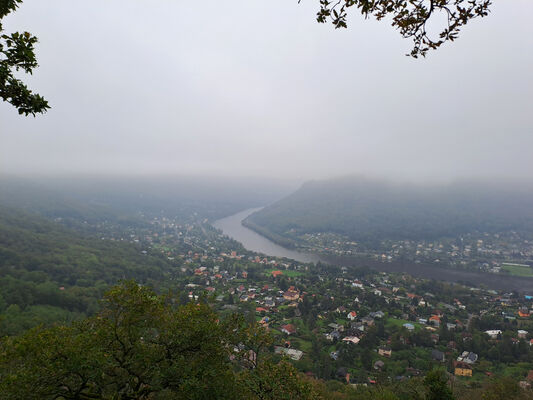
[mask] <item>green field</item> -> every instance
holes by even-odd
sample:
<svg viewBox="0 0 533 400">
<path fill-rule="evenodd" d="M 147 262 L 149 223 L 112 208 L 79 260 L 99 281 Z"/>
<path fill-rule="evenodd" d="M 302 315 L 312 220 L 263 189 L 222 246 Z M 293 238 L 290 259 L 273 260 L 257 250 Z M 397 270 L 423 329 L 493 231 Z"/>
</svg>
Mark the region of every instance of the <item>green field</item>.
<svg viewBox="0 0 533 400">
<path fill-rule="evenodd" d="M 415 326 L 416 331 L 417 330 L 421 328 L 421 324 L 413 321 L 403 320 L 405 319 L 387 318 L 385 324 L 387 328 L 389 328 L 393 326 L 396 326 L 402 328 L 405 323 L 409 323 Z"/>
<path fill-rule="evenodd" d="M 267 275 L 271 275 L 273 271 L 279 270 L 282 271 L 282 276 L 291 277 L 296 277 L 300 276 L 304 274 L 303 272 L 293 270 L 275 269 L 271 269 L 267 271 L 266 272 Z"/>
<path fill-rule="evenodd" d="M 517 264 L 504 263 L 501 268 L 505 271 L 509 272 L 511 275 L 525 277 L 533 277 L 533 268 L 527 265 Z"/>
</svg>

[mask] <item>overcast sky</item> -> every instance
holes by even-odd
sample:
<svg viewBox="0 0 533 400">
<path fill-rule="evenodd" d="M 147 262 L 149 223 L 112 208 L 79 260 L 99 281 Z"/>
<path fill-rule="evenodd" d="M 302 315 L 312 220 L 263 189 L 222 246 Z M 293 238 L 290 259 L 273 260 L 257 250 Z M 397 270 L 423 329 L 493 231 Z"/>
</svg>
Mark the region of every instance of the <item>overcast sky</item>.
<svg viewBox="0 0 533 400">
<path fill-rule="evenodd" d="M 495 0 L 490 17 L 473 21 L 461 34 L 458 41 L 447 45 L 419 61 L 405 56 L 412 44 L 384 22 L 369 21 L 353 13 L 348 30 L 334 30 L 332 26 L 316 24 L 317 0 L 243 0 L 182 1 L 178 0 L 101 0 L 85 1 L 59 0 L 26 0 L 19 10 L 4 21 L 7 31 L 28 30 L 39 37 L 38 56 L 41 66 L 28 81 L 31 87 L 47 97 L 53 107 L 45 116 L 23 118 L 7 103 L 0 103 L 0 171 L 10 173 L 47 172 L 223 174 L 280 176 L 307 179 L 356 173 L 416 180 L 495 176 L 533 179 L 533 2 L 529 0 Z"/>
</svg>

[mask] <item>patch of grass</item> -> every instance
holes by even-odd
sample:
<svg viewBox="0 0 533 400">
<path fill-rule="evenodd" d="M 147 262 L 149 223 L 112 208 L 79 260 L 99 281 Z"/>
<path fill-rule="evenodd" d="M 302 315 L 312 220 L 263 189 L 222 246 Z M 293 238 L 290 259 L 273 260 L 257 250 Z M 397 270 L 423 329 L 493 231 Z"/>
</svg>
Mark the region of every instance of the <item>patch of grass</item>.
<svg viewBox="0 0 533 400">
<path fill-rule="evenodd" d="M 385 324 L 388 329 L 392 326 L 403 327 L 404 324 L 409 323 L 413 325 L 414 325 L 415 329 L 419 329 L 421 328 L 421 324 L 415 322 L 402 319 L 388 318 Z"/>
<path fill-rule="evenodd" d="M 267 270 L 265 273 L 270 276 L 274 270 L 275 271 L 279 270 L 282 272 L 282 276 L 291 277 L 296 277 L 304 275 L 304 273 L 300 271 L 291 270 L 277 269 L 269 269 L 271 270 Z"/>
<path fill-rule="evenodd" d="M 515 264 L 508 264 L 504 263 L 503 265 L 502 263 L 502 270 L 509 272 L 511 275 L 523 277 L 533 277 L 533 268 L 527 265 Z"/>
</svg>

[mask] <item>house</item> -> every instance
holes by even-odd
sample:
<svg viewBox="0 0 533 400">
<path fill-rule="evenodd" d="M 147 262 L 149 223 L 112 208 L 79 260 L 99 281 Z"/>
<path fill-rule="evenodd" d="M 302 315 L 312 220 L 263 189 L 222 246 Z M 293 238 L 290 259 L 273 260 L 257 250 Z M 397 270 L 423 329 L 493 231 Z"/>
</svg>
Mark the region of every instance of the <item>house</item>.
<svg viewBox="0 0 533 400">
<path fill-rule="evenodd" d="M 472 369 L 470 365 L 466 363 L 458 361 L 454 362 L 454 374 L 455 376 L 459 376 L 472 377 Z"/>
<path fill-rule="evenodd" d="M 440 317 L 437 315 L 432 315 L 429 319 L 429 323 L 433 325 L 434 326 L 439 327 L 440 325 Z"/>
<path fill-rule="evenodd" d="M 288 324 L 281 327 L 281 332 L 286 333 L 284 334 L 290 335 L 296 333 L 296 329 L 294 325 L 290 324 Z"/>
<path fill-rule="evenodd" d="M 331 341 L 335 340 L 339 340 L 340 338 L 340 333 L 336 330 L 333 331 L 329 333 L 325 334 L 326 339 Z"/>
<path fill-rule="evenodd" d="M 526 339 L 527 335 L 528 335 L 528 331 L 522 330 L 518 330 L 517 334 L 519 339 Z"/>
<path fill-rule="evenodd" d="M 347 336 L 341 340 L 344 342 L 346 342 L 350 343 L 355 344 L 359 343 L 360 339 L 358 337 L 354 336 Z"/>
<path fill-rule="evenodd" d="M 357 317 L 357 313 L 354 311 L 352 311 L 347 314 L 347 318 L 352 321 L 354 321 Z"/>
<path fill-rule="evenodd" d="M 526 379 L 528 382 L 532 382 L 533 380 L 533 370 L 530 370 L 526 378 Z"/>
<path fill-rule="evenodd" d="M 372 317 L 368 316 L 364 317 L 361 320 L 365 325 L 370 326 L 374 325 L 374 319 Z"/>
<path fill-rule="evenodd" d="M 352 322 L 350 325 L 350 329 L 353 331 L 363 332 L 365 331 L 365 327 L 363 323 L 361 322 Z"/>
<path fill-rule="evenodd" d="M 284 291 L 283 298 L 286 300 L 290 301 L 294 301 L 298 300 L 299 296 L 299 292 L 292 286 L 285 292 Z"/>
<path fill-rule="evenodd" d="M 293 360 L 297 361 L 300 360 L 303 355 L 303 352 L 299 350 L 279 346 L 275 346 L 275 353 L 278 354 L 284 354 Z"/>
<path fill-rule="evenodd" d="M 415 328 L 413 324 L 409 323 L 405 323 L 404 325 L 403 323 L 403 327 L 404 327 L 409 331 L 414 331 Z"/>
<path fill-rule="evenodd" d="M 490 339 L 497 339 L 499 335 L 503 334 L 501 330 L 488 330 L 484 332 L 492 338 Z"/>
<path fill-rule="evenodd" d="M 433 349 L 431 353 L 431 355 L 432 359 L 440 362 L 444 362 L 445 360 L 445 354 L 439 350 Z"/>
<path fill-rule="evenodd" d="M 276 271 L 272 271 L 272 276 L 275 278 L 282 275 L 283 273 L 283 272 L 279 270 L 274 270 Z"/>
<path fill-rule="evenodd" d="M 385 363 L 383 361 L 379 360 L 377 360 L 374 364 L 373 366 L 375 370 L 381 370 L 385 365 Z"/>
<path fill-rule="evenodd" d="M 467 364 L 473 364 L 478 360 L 478 356 L 477 354 L 472 352 L 464 351 L 457 359 L 458 362 L 463 362 Z"/>
<path fill-rule="evenodd" d="M 340 332 L 344 331 L 344 326 L 339 324 L 333 323 L 331 323 L 327 325 L 329 327 Z"/>
<path fill-rule="evenodd" d="M 378 354 L 381 356 L 387 357 L 391 357 L 392 353 L 392 351 L 390 348 L 386 347 L 380 347 L 378 350 Z"/>
<path fill-rule="evenodd" d="M 352 281 L 352 286 L 355 287 L 362 289 L 363 289 L 363 283 L 361 281 L 357 280 L 356 279 L 353 283 Z"/>
<path fill-rule="evenodd" d="M 265 306 L 268 307 L 274 307 L 275 305 L 275 301 L 271 298 L 265 298 L 264 303 Z"/>
<path fill-rule="evenodd" d="M 371 317 L 375 319 L 380 319 L 384 317 L 385 315 L 382 311 L 378 311 L 376 312 L 372 312 L 368 315 Z"/>
</svg>

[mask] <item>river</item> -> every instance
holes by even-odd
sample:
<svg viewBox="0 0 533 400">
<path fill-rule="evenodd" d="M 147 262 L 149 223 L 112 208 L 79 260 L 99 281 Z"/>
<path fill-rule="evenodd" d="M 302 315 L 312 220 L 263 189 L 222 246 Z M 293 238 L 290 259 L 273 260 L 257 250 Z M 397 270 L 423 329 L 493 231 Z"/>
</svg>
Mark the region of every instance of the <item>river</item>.
<svg viewBox="0 0 533 400">
<path fill-rule="evenodd" d="M 222 230 L 225 234 L 241 243 L 248 250 L 264 254 L 268 256 L 285 257 L 301 262 L 311 262 L 315 263 L 322 260 L 319 256 L 309 253 L 305 253 L 285 248 L 273 242 L 252 230 L 242 225 L 242 220 L 263 207 L 244 210 L 238 213 L 214 222 L 213 226 Z"/>
<path fill-rule="evenodd" d="M 254 208 L 245 210 L 214 222 L 213 226 L 222 230 L 225 234 L 241 243 L 248 250 L 264 254 L 268 256 L 285 257 L 301 262 L 320 262 L 346 266 L 367 266 L 379 271 L 392 272 L 404 272 L 416 277 L 452 282 L 462 282 L 475 286 L 484 285 L 492 289 L 503 290 L 515 290 L 523 292 L 533 293 L 533 279 L 513 276 L 508 276 L 440 267 L 429 264 L 417 264 L 409 262 L 395 262 L 385 263 L 369 260 L 362 261 L 347 257 L 324 257 L 316 254 L 300 252 L 282 247 L 248 228 L 242 225 L 242 220 L 254 212 L 262 208 Z"/>
</svg>

